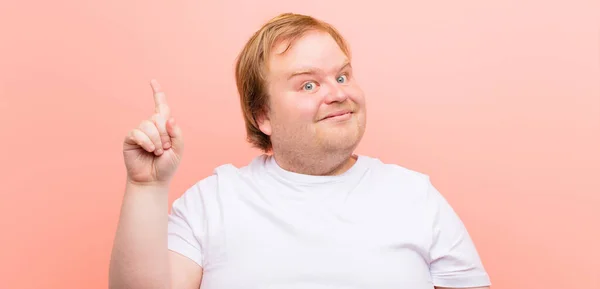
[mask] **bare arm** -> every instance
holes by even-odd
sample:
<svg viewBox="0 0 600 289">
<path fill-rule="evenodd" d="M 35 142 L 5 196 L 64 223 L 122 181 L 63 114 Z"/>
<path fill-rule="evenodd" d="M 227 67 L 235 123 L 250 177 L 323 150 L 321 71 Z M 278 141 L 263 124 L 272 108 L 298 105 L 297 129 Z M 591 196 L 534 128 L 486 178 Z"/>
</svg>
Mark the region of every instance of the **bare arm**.
<svg viewBox="0 0 600 289">
<path fill-rule="evenodd" d="M 168 192 L 171 180 L 180 162 L 183 149 L 183 141 L 181 131 L 170 116 L 170 110 L 166 102 L 166 98 L 157 82 L 153 80 L 152 85 L 156 107 L 155 114 L 149 119 L 142 121 L 138 127 L 130 131 L 123 143 L 123 152 L 127 173 L 127 181 L 109 267 L 109 289 L 199 289 L 202 277 L 202 268 L 191 260 L 168 250 Z"/>
<path fill-rule="evenodd" d="M 109 288 L 113 289 L 126 288 L 196 289 L 200 287 L 202 275 L 202 268 L 189 259 L 167 249 L 167 205 L 168 201 L 167 196 L 168 187 L 146 187 L 128 184 L 125 195 L 113 248 L 109 276 Z"/>
<path fill-rule="evenodd" d="M 168 186 L 153 186 L 135 185 L 128 182 L 121 209 L 121 213 L 114 242 L 109 271 L 109 288 L 113 289 L 126 288 L 157 288 L 165 289 L 170 287 L 170 269 L 167 245 L 168 195 Z"/>
</svg>

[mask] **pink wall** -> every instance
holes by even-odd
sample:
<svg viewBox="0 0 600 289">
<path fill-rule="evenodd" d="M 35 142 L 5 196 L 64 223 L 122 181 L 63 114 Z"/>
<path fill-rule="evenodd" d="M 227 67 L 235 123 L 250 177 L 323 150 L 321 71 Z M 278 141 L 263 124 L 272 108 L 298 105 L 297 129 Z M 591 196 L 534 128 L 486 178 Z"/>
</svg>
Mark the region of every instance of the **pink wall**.
<svg viewBox="0 0 600 289">
<path fill-rule="evenodd" d="M 386 0 L 326 2 L 316 1 L 153 1 L 58 1 L 4 1 L 0 10 L 0 104 L 2 200 L 0 204 L 0 288 L 106 288 L 109 255 L 123 191 L 124 173 L 120 144 L 127 131 L 153 112 L 153 102 L 148 80 L 156 77 L 168 93 L 171 108 L 186 136 L 186 154 L 174 184 L 171 201 L 219 164 L 230 162 L 241 166 L 257 153 L 246 144 L 233 76 L 233 60 L 249 35 L 271 16 L 288 11 L 312 14 L 337 26 L 348 38 L 354 52 L 356 73 L 367 95 L 370 122 L 360 151 L 429 174 L 468 226 L 496 288 L 600 288 L 600 30 L 598 1 L 390 1 Z"/>
</svg>

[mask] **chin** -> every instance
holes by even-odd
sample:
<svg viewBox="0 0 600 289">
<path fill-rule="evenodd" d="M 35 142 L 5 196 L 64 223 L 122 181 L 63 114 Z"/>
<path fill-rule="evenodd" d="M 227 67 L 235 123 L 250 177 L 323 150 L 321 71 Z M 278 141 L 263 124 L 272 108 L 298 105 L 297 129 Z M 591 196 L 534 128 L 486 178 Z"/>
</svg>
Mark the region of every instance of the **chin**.
<svg viewBox="0 0 600 289">
<path fill-rule="evenodd" d="M 342 134 L 336 133 L 332 133 L 325 139 L 323 139 L 322 144 L 328 151 L 342 151 L 347 150 L 352 151 L 356 148 L 362 137 L 362 133 L 359 131 L 354 131 L 350 132 L 346 132 Z"/>
<path fill-rule="evenodd" d="M 361 121 L 354 116 L 356 118 L 351 120 L 321 127 L 318 131 L 317 134 L 321 146 L 328 151 L 345 150 L 354 150 L 363 137 L 365 129 L 365 125 L 364 121 Z"/>
</svg>

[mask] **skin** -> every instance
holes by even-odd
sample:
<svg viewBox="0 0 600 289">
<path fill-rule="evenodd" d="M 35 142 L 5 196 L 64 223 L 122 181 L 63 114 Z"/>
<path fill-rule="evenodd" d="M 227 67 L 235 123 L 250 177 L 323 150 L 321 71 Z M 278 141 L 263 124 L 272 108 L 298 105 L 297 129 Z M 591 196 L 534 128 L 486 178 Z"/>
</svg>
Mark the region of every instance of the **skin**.
<svg viewBox="0 0 600 289">
<path fill-rule="evenodd" d="M 353 75 L 350 60 L 327 33 L 313 31 L 296 40 L 290 48 L 283 54 L 290 43 L 282 42 L 277 44 L 268 64 L 268 74 L 270 101 L 267 113 L 258 118 L 259 129 L 271 137 L 274 158 L 283 169 L 299 173 L 315 175 L 337 175 L 349 169 L 356 160 L 353 152 L 364 134 L 366 123 L 366 110 L 364 94 Z M 109 288 L 160 288 L 197 289 L 201 285 L 203 269 L 189 259 L 167 249 L 168 191 L 173 177 L 181 161 L 184 145 L 182 132 L 172 116 L 165 95 L 154 79 L 151 83 L 155 105 L 155 112 L 128 133 L 123 142 L 123 154 L 127 172 L 127 182 L 109 267 Z M 327 118 L 341 112 L 348 112 L 340 116 Z"/>
<path fill-rule="evenodd" d="M 127 172 L 127 182 L 109 267 L 109 288 L 199 288 L 202 277 L 202 268 L 189 259 L 167 249 L 168 193 L 172 178 L 181 162 L 184 145 L 182 132 L 172 116 L 164 93 L 154 79 L 151 83 L 155 104 L 155 112 L 128 133 L 123 142 L 123 154 Z"/>
<path fill-rule="evenodd" d="M 287 170 L 299 173 L 314 175 L 334 175 L 342 173 L 351 167 L 355 160 L 353 152 L 364 134 L 366 123 L 366 111 L 364 94 L 354 77 L 350 60 L 330 35 L 324 32 L 314 31 L 306 34 L 287 49 L 290 43 L 286 41 L 276 44 L 268 68 L 268 89 L 270 97 L 269 107 L 266 114 L 258 118 L 259 127 L 262 132 L 270 136 L 273 147 L 273 155 L 280 166 Z M 328 115 L 348 111 L 347 115 L 326 119 Z"/>
</svg>

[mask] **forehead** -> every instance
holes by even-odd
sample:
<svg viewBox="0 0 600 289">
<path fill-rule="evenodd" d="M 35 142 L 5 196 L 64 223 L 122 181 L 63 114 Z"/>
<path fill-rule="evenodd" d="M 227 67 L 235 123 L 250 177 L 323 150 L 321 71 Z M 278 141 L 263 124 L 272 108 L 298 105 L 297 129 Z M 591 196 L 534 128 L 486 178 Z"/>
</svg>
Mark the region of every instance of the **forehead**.
<svg viewBox="0 0 600 289">
<path fill-rule="evenodd" d="M 338 68 L 342 64 L 349 59 L 338 44 L 329 33 L 318 31 L 310 31 L 294 41 L 291 45 L 289 41 L 282 41 L 273 47 L 269 60 L 269 70 L 273 77 L 284 76 L 297 70 L 309 68 L 326 71 Z"/>
</svg>

